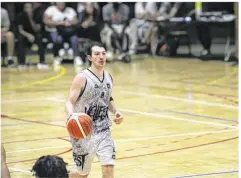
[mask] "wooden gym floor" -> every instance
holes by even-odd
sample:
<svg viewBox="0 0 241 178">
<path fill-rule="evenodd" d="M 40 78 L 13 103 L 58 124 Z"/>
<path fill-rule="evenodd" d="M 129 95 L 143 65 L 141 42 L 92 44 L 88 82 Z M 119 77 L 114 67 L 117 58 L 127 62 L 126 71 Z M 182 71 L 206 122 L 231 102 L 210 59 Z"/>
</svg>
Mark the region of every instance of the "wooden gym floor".
<svg viewBox="0 0 241 178">
<path fill-rule="evenodd" d="M 238 68 L 234 68 L 230 64 L 219 61 L 213 61 L 203 62 L 196 59 L 138 59 L 129 64 L 117 62 L 107 64 L 106 69 L 114 76 L 114 87 L 113 96 L 117 105 L 125 116 L 125 122 L 120 125 L 113 124 L 112 133 L 115 140 L 117 155 L 115 174 L 115 178 L 152 178 L 197 177 L 201 176 L 205 177 L 230 178 L 238 177 Z M 73 167 L 72 154 L 67 131 L 65 127 L 65 103 L 72 80 L 75 75 L 80 69 L 76 69 L 70 64 L 66 64 L 57 69 L 39 70 L 34 67 L 23 70 L 2 68 L 2 105 L 1 120 L 2 142 L 6 150 L 7 164 L 13 178 L 24 178 L 31 177 L 30 171 L 36 159 L 43 155 L 52 154 L 61 156 L 69 164 L 68 168 Z M 95 158 L 89 178 L 96 178 L 101 177 L 100 163 Z M 50 57 L 48 62 L 52 62 Z"/>
</svg>

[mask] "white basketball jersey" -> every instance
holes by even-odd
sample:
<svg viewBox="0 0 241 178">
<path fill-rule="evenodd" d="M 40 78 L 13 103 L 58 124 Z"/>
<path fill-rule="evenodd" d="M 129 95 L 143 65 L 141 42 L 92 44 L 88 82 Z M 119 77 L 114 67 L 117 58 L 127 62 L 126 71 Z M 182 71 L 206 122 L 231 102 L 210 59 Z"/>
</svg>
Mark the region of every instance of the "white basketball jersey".
<svg viewBox="0 0 241 178">
<path fill-rule="evenodd" d="M 84 87 L 76 103 L 74 108 L 75 112 L 83 112 L 87 114 L 92 118 L 93 122 L 93 133 L 99 133 L 104 131 L 110 128 L 111 125 L 111 121 L 108 115 L 108 108 L 110 100 L 113 83 L 111 75 L 106 71 L 104 71 L 102 82 L 91 70 L 87 69 L 83 71 L 82 72 L 83 74 L 86 78 L 86 82 Z"/>
</svg>

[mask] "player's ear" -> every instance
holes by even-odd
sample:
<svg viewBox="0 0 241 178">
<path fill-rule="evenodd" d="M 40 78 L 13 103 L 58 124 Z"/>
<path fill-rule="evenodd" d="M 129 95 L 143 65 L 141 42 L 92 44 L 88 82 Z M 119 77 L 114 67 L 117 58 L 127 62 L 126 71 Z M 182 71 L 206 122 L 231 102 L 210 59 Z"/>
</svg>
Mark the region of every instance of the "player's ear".
<svg viewBox="0 0 241 178">
<path fill-rule="evenodd" d="M 92 56 L 91 55 L 87 55 L 88 60 L 91 61 L 92 61 Z"/>
</svg>

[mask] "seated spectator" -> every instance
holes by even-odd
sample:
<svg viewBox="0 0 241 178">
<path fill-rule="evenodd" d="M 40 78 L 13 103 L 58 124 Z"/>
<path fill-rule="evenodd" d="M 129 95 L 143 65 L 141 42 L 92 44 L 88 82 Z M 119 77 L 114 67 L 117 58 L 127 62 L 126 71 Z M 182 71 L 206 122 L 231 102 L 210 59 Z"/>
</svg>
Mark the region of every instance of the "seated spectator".
<svg viewBox="0 0 241 178">
<path fill-rule="evenodd" d="M 171 31 L 176 30 L 181 28 L 185 28 L 178 23 L 168 23 L 167 21 L 167 23 L 160 25 L 157 22 L 156 26 L 158 27 L 157 35 L 159 43 L 159 47 L 161 47 L 162 54 L 175 55 L 178 47 L 180 38 L 177 37 L 173 38 L 169 38 L 169 35 Z M 161 2 L 156 2 L 155 4 L 155 8 L 156 10 L 154 18 L 162 19 L 165 20 L 169 20 L 174 17 L 186 17 L 187 14 L 189 9 L 186 7 L 186 3 L 174 2 L 176 3 L 167 2 L 159 3 Z M 158 49 L 154 47 L 152 52 L 156 54 L 158 51 Z"/>
<path fill-rule="evenodd" d="M 35 176 L 38 178 L 68 178 L 68 172 L 66 167 L 67 163 L 65 163 L 63 159 L 57 156 L 54 156 L 48 155 L 46 156 L 41 156 L 35 163 L 32 168 L 33 176 Z"/>
<path fill-rule="evenodd" d="M 114 3 L 109 3 L 103 7 L 102 11 L 103 19 L 105 23 L 104 29 L 101 32 L 101 36 L 102 44 L 103 42 L 106 46 L 108 50 L 107 57 L 108 60 L 111 60 L 114 50 L 114 49 L 118 49 L 120 52 L 119 60 L 123 60 L 127 53 L 130 54 L 134 54 L 136 49 L 136 41 L 133 36 L 136 36 L 131 34 L 136 32 L 134 30 L 130 28 L 129 23 L 129 8 L 127 5 L 117 2 L 112 2 Z"/>
<path fill-rule="evenodd" d="M 14 40 L 14 34 L 9 30 L 10 26 L 10 22 L 8 12 L 3 8 L 1 8 L 1 44 L 6 43 L 7 43 L 7 52 L 8 66 L 12 67 L 13 65 L 14 67 L 13 55 L 15 43 Z"/>
<path fill-rule="evenodd" d="M 44 22 L 46 31 L 49 32 L 51 41 L 54 43 L 53 53 L 54 55 L 54 63 L 56 64 L 60 64 L 62 60 L 59 56 L 59 51 L 61 48 L 64 42 L 69 42 L 74 52 L 74 61 L 75 65 L 80 66 L 78 65 L 83 65 L 83 62 L 80 56 L 78 46 L 78 39 L 76 29 L 78 22 L 77 15 L 74 9 L 70 7 L 66 7 L 64 2 L 57 2 L 56 5 L 51 6 L 47 8 L 44 14 Z"/>
<path fill-rule="evenodd" d="M 38 52 L 40 60 L 37 66 L 40 69 L 44 69 L 48 68 L 48 66 L 45 62 L 45 51 L 44 46 L 42 41 L 41 24 L 34 17 L 34 10 L 32 4 L 33 3 L 25 3 L 24 6 L 24 11 L 18 15 L 17 21 L 18 29 L 18 37 L 19 43 L 18 41 L 17 53 L 19 65 L 20 68 L 24 68 L 26 64 L 26 47 L 30 48 L 34 43 L 36 43 L 38 47 Z"/>
<path fill-rule="evenodd" d="M 154 23 L 146 20 L 148 19 L 152 19 L 156 17 L 156 6 L 155 2 L 139 2 L 135 3 L 135 18 L 134 22 L 137 28 L 137 40 L 138 44 L 142 45 L 143 44 L 150 46 L 152 56 L 153 55 L 155 55 L 155 53 L 158 41 L 157 27 L 154 26 Z"/>
<path fill-rule="evenodd" d="M 94 41 L 101 42 L 100 35 L 100 27 L 101 29 L 99 14 L 100 14 L 98 4 L 93 2 L 86 2 L 83 4 L 79 4 L 77 9 L 78 11 L 78 18 L 80 26 L 78 28 L 78 36 L 84 38 L 88 38 Z M 80 8 L 80 6 L 83 6 L 83 8 Z"/>
</svg>

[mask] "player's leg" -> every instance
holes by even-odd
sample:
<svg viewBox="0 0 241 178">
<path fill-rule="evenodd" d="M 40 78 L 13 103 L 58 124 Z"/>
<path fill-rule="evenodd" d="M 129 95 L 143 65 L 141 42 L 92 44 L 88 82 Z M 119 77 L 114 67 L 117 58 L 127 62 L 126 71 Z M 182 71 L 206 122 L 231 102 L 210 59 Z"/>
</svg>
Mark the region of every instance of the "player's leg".
<svg viewBox="0 0 241 178">
<path fill-rule="evenodd" d="M 111 130 L 107 130 L 107 131 L 100 134 L 99 143 L 97 146 L 97 151 L 96 153 L 98 158 L 99 158 L 102 168 L 102 177 L 105 178 L 113 178 L 114 176 L 114 168 L 115 158 L 116 156 L 114 142 L 111 136 L 110 131 Z"/>
<path fill-rule="evenodd" d="M 114 178 L 114 165 L 102 165 L 102 178 Z"/>
<path fill-rule="evenodd" d="M 10 178 L 10 174 L 8 168 L 6 164 L 6 153 L 4 148 L 2 144 L 1 146 L 1 177 L 4 178 Z"/>
<path fill-rule="evenodd" d="M 87 178 L 91 170 L 91 165 L 96 152 L 95 151 L 94 141 L 89 137 L 88 138 L 81 140 L 73 139 L 73 138 L 71 139 L 73 151 L 73 158 L 77 168 L 71 169 L 69 174 L 70 178 Z"/>
</svg>

